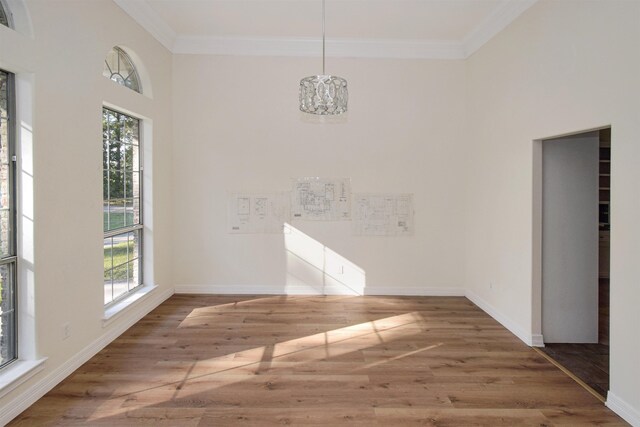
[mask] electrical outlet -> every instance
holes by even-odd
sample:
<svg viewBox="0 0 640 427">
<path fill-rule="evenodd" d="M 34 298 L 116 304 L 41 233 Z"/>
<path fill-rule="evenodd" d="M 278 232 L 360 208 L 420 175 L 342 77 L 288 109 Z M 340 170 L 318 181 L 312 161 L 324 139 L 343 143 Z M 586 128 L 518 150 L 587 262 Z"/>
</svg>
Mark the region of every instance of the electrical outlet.
<svg viewBox="0 0 640 427">
<path fill-rule="evenodd" d="M 70 327 L 70 323 L 67 322 L 62 325 L 62 339 L 65 340 L 69 338 L 71 334 Z"/>
</svg>

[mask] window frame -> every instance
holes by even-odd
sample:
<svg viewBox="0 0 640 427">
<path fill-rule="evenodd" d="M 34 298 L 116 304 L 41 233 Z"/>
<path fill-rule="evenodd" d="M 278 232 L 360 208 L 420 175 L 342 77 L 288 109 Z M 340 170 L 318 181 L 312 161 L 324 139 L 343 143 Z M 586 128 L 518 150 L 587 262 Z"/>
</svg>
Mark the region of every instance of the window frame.
<svg viewBox="0 0 640 427">
<path fill-rule="evenodd" d="M 126 236 L 130 233 L 138 232 L 138 254 L 137 258 L 138 270 L 138 281 L 137 285 L 115 298 L 108 302 L 104 303 L 105 310 L 113 307 L 144 287 L 144 277 L 143 273 L 144 265 L 144 214 L 143 210 L 144 200 L 144 194 L 143 173 L 144 169 L 143 136 L 143 119 L 127 112 L 126 113 L 115 107 L 103 105 L 102 110 L 103 117 L 105 112 L 133 119 L 137 121 L 138 153 L 138 195 L 139 202 L 138 217 L 138 223 L 113 229 L 104 230 L 104 218 L 103 221 L 103 247 L 106 239 L 124 235 Z M 113 200 L 109 197 L 104 199 L 104 174 L 105 170 L 103 167 L 103 216 L 104 214 L 104 203 Z M 104 128 L 103 129 L 103 157 L 104 155 L 105 145 Z M 113 276 L 111 281 L 112 297 L 113 295 Z M 113 272 L 114 266 L 112 261 L 110 270 Z M 105 287 L 104 274 L 103 276 L 103 292 Z M 127 200 L 125 193 L 124 196 L 123 200 Z M 126 207 L 125 209 L 125 219 L 126 217 Z M 113 239 L 111 243 L 113 249 Z M 135 200 L 134 196 L 131 200 Z"/>
<path fill-rule="evenodd" d="M 17 215 L 17 192 L 16 165 L 17 161 L 16 148 L 16 109 L 15 74 L 5 70 L 0 69 L 1 72 L 7 75 L 7 118 L 6 123 L 7 127 L 8 165 L 8 184 L 7 188 L 9 201 L 9 215 L 8 224 L 10 228 L 8 247 L 8 256 L 0 257 L 0 267 L 4 266 L 8 266 L 13 310 L 13 329 L 11 338 L 13 350 L 12 358 L 0 364 L 0 369 L 4 369 L 12 363 L 19 359 L 20 355 L 18 337 L 19 333 L 18 298 L 18 286 Z"/>
</svg>

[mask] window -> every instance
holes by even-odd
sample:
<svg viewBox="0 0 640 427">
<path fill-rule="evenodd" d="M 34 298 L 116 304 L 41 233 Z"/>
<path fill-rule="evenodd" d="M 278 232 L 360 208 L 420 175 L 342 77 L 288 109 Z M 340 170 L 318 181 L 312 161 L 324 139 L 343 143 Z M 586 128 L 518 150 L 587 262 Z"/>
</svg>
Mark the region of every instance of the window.
<svg viewBox="0 0 640 427">
<path fill-rule="evenodd" d="M 0 0 L 0 25 L 5 25 L 3 26 L 11 27 L 10 23 L 9 22 L 9 18 L 8 9 L 5 8 L 2 0 Z"/>
<path fill-rule="evenodd" d="M 14 103 L 13 99 L 14 76 L 7 72 L 0 70 L 0 367 L 4 366 L 17 358 L 16 288 L 16 247 L 15 196 L 14 127 Z"/>
<path fill-rule="evenodd" d="M 103 108 L 103 194 L 104 254 L 104 303 L 108 304 L 123 298 L 142 284 L 142 223 L 141 152 L 139 143 L 140 139 L 140 120 L 114 110 Z"/>
<path fill-rule="evenodd" d="M 121 85 L 129 88 L 139 93 L 142 93 L 139 76 L 129 56 L 120 48 L 115 47 L 106 55 L 105 64 L 103 72 L 104 76 Z"/>
</svg>

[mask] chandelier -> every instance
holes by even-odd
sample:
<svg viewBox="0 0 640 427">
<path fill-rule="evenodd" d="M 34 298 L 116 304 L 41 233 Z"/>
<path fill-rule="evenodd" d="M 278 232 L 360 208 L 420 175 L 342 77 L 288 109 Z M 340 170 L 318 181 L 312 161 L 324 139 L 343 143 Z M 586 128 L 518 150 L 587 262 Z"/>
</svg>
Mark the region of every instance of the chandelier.
<svg viewBox="0 0 640 427">
<path fill-rule="evenodd" d="M 300 90 L 299 94 L 300 108 L 302 112 L 318 115 L 338 115 L 347 111 L 348 94 L 347 85 L 347 81 L 343 78 L 337 76 L 327 75 L 325 72 L 325 0 L 322 1 L 322 74 L 303 78 L 300 82 Z"/>
</svg>

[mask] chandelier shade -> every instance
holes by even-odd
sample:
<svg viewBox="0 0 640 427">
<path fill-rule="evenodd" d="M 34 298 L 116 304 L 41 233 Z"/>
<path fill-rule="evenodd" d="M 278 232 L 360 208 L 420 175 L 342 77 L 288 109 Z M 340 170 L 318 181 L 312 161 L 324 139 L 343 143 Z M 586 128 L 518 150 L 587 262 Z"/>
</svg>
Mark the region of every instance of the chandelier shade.
<svg viewBox="0 0 640 427">
<path fill-rule="evenodd" d="M 328 75 L 317 75 L 303 78 L 300 82 L 300 110 L 306 113 L 321 115 L 334 115 L 343 113 L 347 111 L 348 95 L 347 82 L 344 78 Z"/>
<path fill-rule="evenodd" d="M 348 97 L 347 80 L 341 77 L 325 74 L 325 0 L 322 0 L 322 74 L 303 78 L 300 82 L 299 102 L 300 110 L 306 113 L 318 115 L 338 115 L 347 111 Z"/>
</svg>

